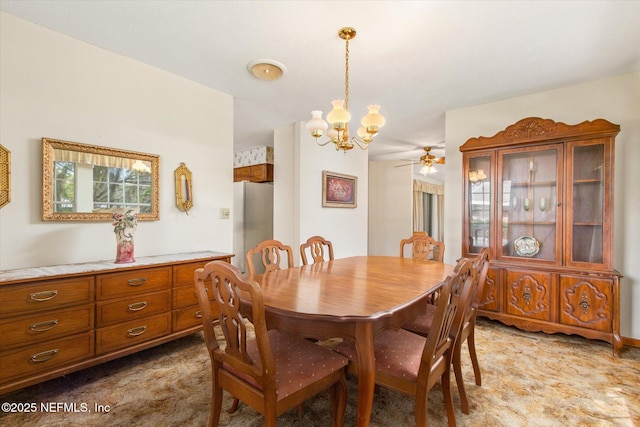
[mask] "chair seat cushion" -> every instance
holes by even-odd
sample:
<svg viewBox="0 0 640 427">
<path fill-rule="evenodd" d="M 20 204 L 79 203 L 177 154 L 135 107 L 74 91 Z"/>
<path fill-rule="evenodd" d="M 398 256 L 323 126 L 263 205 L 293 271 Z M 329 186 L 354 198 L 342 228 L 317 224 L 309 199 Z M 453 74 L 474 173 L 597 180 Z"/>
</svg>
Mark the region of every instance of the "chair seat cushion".
<svg viewBox="0 0 640 427">
<path fill-rule="evenodd" d="M 426 342 L 426 338 L 402 329 L 396 331 L 390 330 L 383 330 L 376 334 L 374 341 L 374 348 L 376 371 L 402 378 L 411 382 L 417 382 L 418 373 L 420 366 L 423 352 Z M 357 363 L 357 356 L 354 344 L 344 341 L 333 349 L 353 361 Z"/>
<path fill-rule="evenodd" d="M 426 313 L 417 317 L 416 319 L 403 325 L 402 328 L 409 331 L 425 336 L 429 333 L 432 324 L 436 309 L 436 306 L 431 304 L 426 304 Z"/>
<path fill-rule="evenodd" d="M 268 335 L 276 366 L 276 387 L 277 399 L 280 400 L 292 393 L 327 376 L 336 371 L 344 368 L 349 363 L 346 358 L 328 349 L 301 338 L 283 334 L 275 330 L 269 330 Z M 255 365 L 261 368 L 261 363 L 256 340 L 247 340 L 247 351 Z M 225 363 L 223 368 L 255 387 L 261 390 L 262 386 L 248 375 L 240 373 Z"/>
</svg>

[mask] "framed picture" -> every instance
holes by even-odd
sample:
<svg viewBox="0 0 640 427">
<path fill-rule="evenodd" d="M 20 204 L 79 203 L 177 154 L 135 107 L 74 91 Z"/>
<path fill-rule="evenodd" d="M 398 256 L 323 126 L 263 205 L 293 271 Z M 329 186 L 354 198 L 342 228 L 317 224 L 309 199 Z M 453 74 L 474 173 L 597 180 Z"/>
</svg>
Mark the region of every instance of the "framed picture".
<svg viewBox="0 0 640 427">
<path fill-rule="evenodd" d="M 329 207 L 352 208 L 357 208 L 357 177 L 355 176 L 341 174 L 327 171 L 323 171 L 322 176 L 322 207 Z"/>
</svg>

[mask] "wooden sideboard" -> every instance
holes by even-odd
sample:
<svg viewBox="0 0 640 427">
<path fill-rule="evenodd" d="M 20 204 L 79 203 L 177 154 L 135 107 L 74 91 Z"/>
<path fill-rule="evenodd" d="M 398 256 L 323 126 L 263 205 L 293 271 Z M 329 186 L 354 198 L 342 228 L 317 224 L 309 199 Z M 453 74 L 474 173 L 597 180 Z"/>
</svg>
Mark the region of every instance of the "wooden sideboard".
<svg viewBox="0 0 640 427">
<path fill-rule="evenodd" d="M 213 260 L 229 261 L 233 255 L 208 251 L 137 258 L 132 264 L 116 264 L 112 262 L 85 263 L 0 271 L 0 367 L 0 395 L 152 347 L 199 331 L 202 327 L 193 278 L 194 270 Z"/>
</svg>

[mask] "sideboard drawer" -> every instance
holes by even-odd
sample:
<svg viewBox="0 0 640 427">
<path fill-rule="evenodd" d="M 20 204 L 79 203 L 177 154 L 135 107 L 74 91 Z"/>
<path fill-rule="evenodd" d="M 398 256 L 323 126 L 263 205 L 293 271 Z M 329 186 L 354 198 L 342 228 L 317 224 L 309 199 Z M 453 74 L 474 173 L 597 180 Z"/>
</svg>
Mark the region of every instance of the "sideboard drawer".
<svg viewBox="0 0 640 427">
<path fill-rule="evenodd" d="M 199 302 L 196 293 L 195 286 L 185 286 L 173 289 L 173 309 L 183 308 L 195 305 L 197 306 Z"/>
<path fill-rule="evenodd" d="M 173 267 L 173 286 L 176 287 L 194 284 L 194 273 L 196 269 L 204 267 L 208 262 L 211 262 L 211 260 L 204 260 L 202 261 L 177 265 Z M 221 261 L 230 262 L 230 258 L 223 258 L 225 259 L 220 259 Z"/>
<path fill-rule="evenodd" d="M 31 312 L 78 304 L 93 302 L 94 281 L 93 276 L 39 282 L 32 284 L 23 284 L 4 287 L 0 287 L 0 317 L 6 317 L 26 312 Z"/>
<path fill-rule="evenodd" d="M 84 360 L 93 356 L 94 348 L 93 332 L 87 332 L 82 334 L 62 339 L 20 348 L 16 350 L 11 350 L 0 353 L 0 360 L 2 360 L 2 368 L 0 371 L 0 382 L 29 375 L 59 367 L 77 361 Z"/>
<path fill-rule="evenodd" d="M 141 295 L 136 295 L 123 299 L 103 301 L 97 303 L 96 312 L 96 327 L 102 327 L 118 323 L 152 315 L 170 311 L 171 309 L 171 291 L 167 290 Z"/>
<path fill-rule="evenodd" d="M 183 330 L 197 326 L 202 326 L 202 317 L 200 309 L 198 306 L 193 306 L 173 311 L 172 327 L 173 332 L 177 332 Z"/>
<path fill-rule="evenodd" d="M 0 351 L 18 346 L 27 345 L 83 332 L 93 329 L 94 319 L 94 306 L 91 304 L 74 308 L 55 310 L 28 317 L 13 318 L 5 321 L 0 322 Z"/>
<path fill-rule="evenodd" d="M 170 288 L 171 284 L 171 266 L 163 267 L 135 270 L 116 273 L 98 275 L 96 279 L 96 300 L 102 300 L 127 296 L 142 293 L 157 291 Z"/>
<path fill-rule="evenodd" d="M 171 312 L 136 320 L 96 330 L 96 354 L 101 354 L 127 347 L 171 333 Z"/>
</svg>

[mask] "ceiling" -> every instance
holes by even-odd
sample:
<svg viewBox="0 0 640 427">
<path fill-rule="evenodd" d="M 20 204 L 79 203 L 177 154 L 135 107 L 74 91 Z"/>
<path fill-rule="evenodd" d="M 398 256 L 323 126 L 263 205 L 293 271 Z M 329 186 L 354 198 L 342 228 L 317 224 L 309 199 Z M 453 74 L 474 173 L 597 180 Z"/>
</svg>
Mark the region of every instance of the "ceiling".
<svg viewBox="0 0 640 427">
<path fill-rule="evenodd" d="M 369 149 L 370 160 L 418 159 L 424 146 L 438 147 L 432 154 L 445 156 L 444 131 L 446 111 L 628 73 L 640 70 L 640 1 L 267 1 L 79 0 L 0 0 L 2 11 L 113 52 L 119 53 L 234 96 L 234 151 L 273 144 L 273 129 L 309 119 L 311 110 L 330 111 L 330 101 L 344 98 L 344 42 L 336 34 L 343 25 L 355 27 L 358 36 L 350 42 L 350 111 L 357 122 L 364 115 L 368 104 L 380 104 L 387 123 Z M 262 81 L 247 71 L 248 62 L 265 58 L 284 63 L 288 72 L 278 81 Z"/>
</svg>

